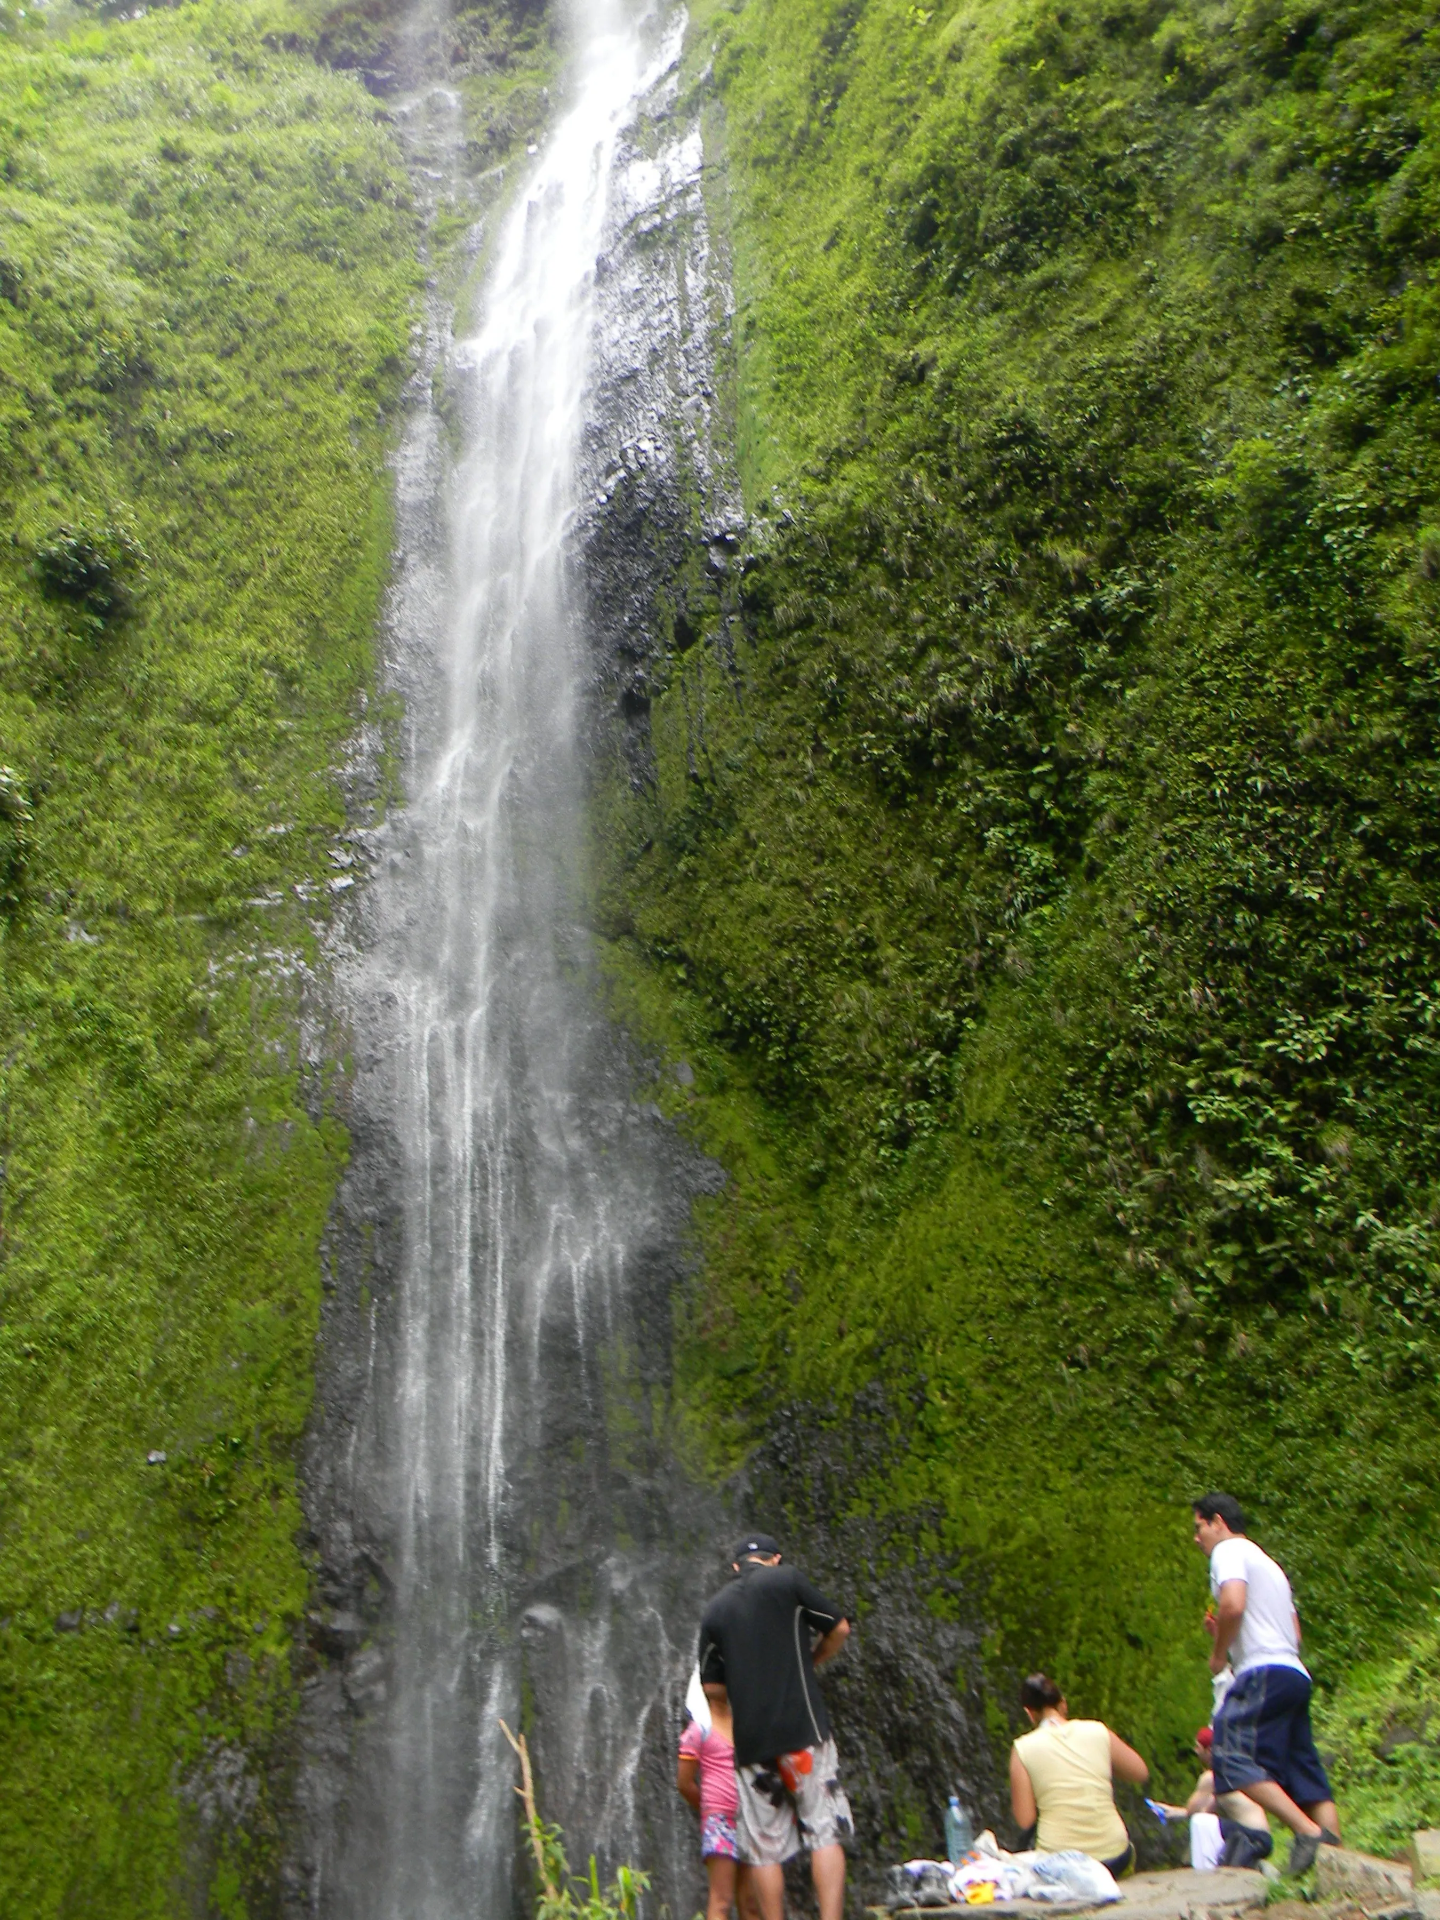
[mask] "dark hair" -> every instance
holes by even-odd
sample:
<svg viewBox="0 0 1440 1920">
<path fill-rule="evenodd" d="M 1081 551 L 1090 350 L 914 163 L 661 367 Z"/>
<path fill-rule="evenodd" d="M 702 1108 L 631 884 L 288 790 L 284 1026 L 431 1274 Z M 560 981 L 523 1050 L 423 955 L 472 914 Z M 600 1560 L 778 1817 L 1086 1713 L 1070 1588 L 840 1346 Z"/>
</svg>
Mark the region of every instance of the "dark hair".
<svg viewBox="0 0 1440 1920">
<path fill-rule="evenodd" d="M 1246 1531 L 1245 1517 L 1239 1502 L 1229 1495 L 1221 1492 L 1209 1492 L 1198 1498 L 1192 1503 L 1194 1512 L 1207 1520 L 1221 1519 L 1232 1533 L 1243 1535 Z"/>
<path fill-rule="evenodd" d="M 1022 1706 L 1037 1711 L 1059 1707 L 1064 1697 L 1058 1686 L 1045 1674 L 1037 1672 L 1031 1674 L 1023 1681 L 1020 1696 Z"/>
</svg>

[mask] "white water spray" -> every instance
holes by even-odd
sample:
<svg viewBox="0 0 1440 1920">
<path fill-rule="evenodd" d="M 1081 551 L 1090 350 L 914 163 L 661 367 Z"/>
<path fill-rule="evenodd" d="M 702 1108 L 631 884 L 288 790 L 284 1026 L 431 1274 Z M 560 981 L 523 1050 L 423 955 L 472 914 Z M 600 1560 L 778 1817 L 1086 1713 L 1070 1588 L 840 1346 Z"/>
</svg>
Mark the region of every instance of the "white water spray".
<svg viewBox="0 0 1440 1920">
<path fill-rule="evenodd" d="M 580 1849 L 651 1857 L 674 1814 L 641 1815 L 639 1782 L 647 1764 L 671 1765 L 665 1701 L 683 1672 L 695 1601 L 676 1571 L 673 1515 L 658 1491 L 657 1449 L 635 1470 L 615 1461 L 608 1409 L 640 1344 L 635 1285 L 667 1232 L 648 1119 L 628 1101 L 590 999 L 585 938 L 579 929 L 581 638 L 565 549 L 574 519 L 598 258 L 607 228 L 618 147 L 646 94 L 677 57 L 679 22 L 665 34 L 640 0 L 574 0 L 571 95 L 495 240 L 478 328 L 453 353 L 465 451 L 451 483 L 448 576 L 428 605 L 436 682 L 415 705 L 414 791 L 372 890 L 376 934 L 357 990 L 385 1056 L 379 1097 L 399 1163 L 401 1268 L 388 1349 L 375 1371 L 366 1461 L 355 1462 L 394 1551 L 387 1700 L 377 1715 L 347 1840 L 317 1905 L 349 1920 L 498 1920 L 510 1910 L 515 1829 L 511 1759 L 495 1724 L 532 1698 L 549 1813 L 574 1823 Z"/>
</svg>

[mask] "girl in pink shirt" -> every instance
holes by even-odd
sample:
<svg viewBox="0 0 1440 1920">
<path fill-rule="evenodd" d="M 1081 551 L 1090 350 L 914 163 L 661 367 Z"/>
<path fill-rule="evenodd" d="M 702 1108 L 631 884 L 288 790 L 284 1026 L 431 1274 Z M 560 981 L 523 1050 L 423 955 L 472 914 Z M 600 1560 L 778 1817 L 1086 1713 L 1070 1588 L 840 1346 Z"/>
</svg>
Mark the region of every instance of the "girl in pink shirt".
<svg viewBox="0 0 1440 1920">
<path fill-rule="evenodd" d="M 705 1686 L 711 1712 L 711 1729 L 705 1733 L 696 1719 L 689 1719 L 680 1739 L 677 1787 L 683 1798 L 701 1815 L 701 1849 L 710 1885 L 706 1920 L 728 1920 L 732 1904 L 736 1900 L 739 1869 L 736 1822 L 738 1806 L 731 1712 L 724 1687 Z"/>
</svg>

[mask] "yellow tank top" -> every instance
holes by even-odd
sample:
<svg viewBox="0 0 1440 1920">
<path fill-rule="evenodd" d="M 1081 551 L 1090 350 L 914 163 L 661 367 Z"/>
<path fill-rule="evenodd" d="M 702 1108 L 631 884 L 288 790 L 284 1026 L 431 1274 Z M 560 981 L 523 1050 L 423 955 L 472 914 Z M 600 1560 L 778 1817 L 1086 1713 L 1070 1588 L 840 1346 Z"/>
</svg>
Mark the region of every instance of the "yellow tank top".
<svg viewBox="0 0 1440 1920">
<path fill-rule="evenodd" d="M 1032 1783 L 1038 1810 L 1037 1848 L 1043 1852 L 1077 1849 L 1098 1860 L 1111 1860 L 1124 1853 L 1129 1843 L 1128 1833 L 1114 1803 L 1108 1730 L 1102 1722 L 1047 1720 L 1014 1743 Z"/>
</svg>

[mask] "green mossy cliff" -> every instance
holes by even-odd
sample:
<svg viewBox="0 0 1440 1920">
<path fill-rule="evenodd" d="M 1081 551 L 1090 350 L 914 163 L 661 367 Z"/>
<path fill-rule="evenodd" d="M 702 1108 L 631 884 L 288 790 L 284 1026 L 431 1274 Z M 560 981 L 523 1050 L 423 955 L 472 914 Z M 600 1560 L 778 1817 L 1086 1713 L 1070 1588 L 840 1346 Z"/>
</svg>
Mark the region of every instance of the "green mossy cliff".
<svg viewBox="0 0 1440 1920">
<path fill-rule="evenodd" d="M 448 247 L 500 188 L 502 162 L 542 119 L 554 52 L 543 6 L 460 3 L 444 51 L 470 122 L 459 201 L 418 208 L 390 110 L 403 4 L 196 0 L 142 17 L 0 6 L 0 855 L 0 1913 L 22 1917 L 276 1914 L 293 1830 L 298 1688 L 325 1647 L 295 1469 L 313 1398 L 327 1218 L 348 1147 L 336 1115 L 345 1037 L 327 1018 L 326 939 L 365 863 L 351 827 L 380 818 L 395 786 L 390 703 L 374 696 L 374 653 L 392 540 L 390 454 L 425 271 L 458 284 L 468 268 Z"/>
<path fill-rule="evenodd" d="M 362 710 L 389 547 L 386 414 L 407 356 L 417 231 L 396 143 L 361 87 L 296 51 L 296 21 L 260 7 L 202 4 L 131 23 L 0 45 L 0 488 L 8 537 L 0 553 L 0 757 L 5 906 L 0 946 L 0 1748 L 0 1909 L 12 1916 L 242 1914 L 273 1891 L 296 1629 L 309 1592 L 293 1463 L 310 1404 L 324 1222 L 346 1144 L 326 1112 L 317 1006 L 305 1007 L 347 820 L 336 769 Z"/>
<path fill-rule="evenodd" d="M 735 432 L 750 519 L 734 657 L 696 580 L 648 688 L 655 783 L 597 783 L 597 908 L 621 1016 L 669 1055 L 662 1099 L 733 1176 L 700 1210 L 696 1285 L 682 1305 L 680 1405 L 694 1461 L 728 1471 L 793 1403 L 826 1410 L 842 1457 L 848 1404 L 891 1408 L 889 1449 L 852 1479 L 855 1504 L 916 1517 L 920 1543 L 983 1595 L 997 1734 L 1014 1670 L 1041 1662 L 1149 1750 L 1176 1787 L 1207 1692 L 1186 1495 L 1216 1481 L 1242 1494 L 1297 1581 L 1351 1831 L 1381 1847 L 1440 1817 L 1436 1582 L 1437 716 L 1440 594 L 1437 25 L 1416 7 L 1026 0 L 696 0 L 685 71 L 709 141 L 710 215 L 736 272 Z M 308 1578 L 293 1461 L 310 1405 L 325 1217 L 344 1156 L 314 981 L 348 851 L 342 762 L 361 720 L 388 543 L 385 418 L 406 362 L 420 235 L 392 130 L 355 75 L 391 58 L 395 6 L 318 13 L 200 3 L 62 35 L 0 11 L 0 478 L 10 536 L 0 566 L 0 1909 L 25 1916 L 273 1911 Z M 453 59 L 472 87 L 477 174 L 533 127 L 549 56 L 542 21 L 520 6 L 461 9 Z"/>
<path fill-rule="evenodd" d="M 1239 1493 L 1295 1580 L 1354 1834 L 1387 1848 L 1440 1814 L 1440 1759 L 1424 1702 L 1433 1684 L 1437 1498 L 1440 760 L 1440 310 L 1433 267 L 1440 210 L 1440 28 L 1424 7 L 1296 0 L 746 0 L 694 10 L 688 69 L 706 115 L 714 217 L 735 261 L 739 455 L 750 523 L 734 666 L 712 601 L 688 608 L 647 687 L 657 777 L 639 792 L 619 768 L 599 791 L 599 903 L 621 1015 L 687 1065 L 664 1097 L 734 1176 L 700 1220 L 702 1271 L 686 1310 L 683 1403 L 699 1458 L 737 1460 L 787 1402 L 830 1408 L 841 1453 L 849 1400 L 879 1381 L 896 1411 L 890 1463 L 855 1485 L 856 1502 L 909 1511 L 985 1592 L 998 1733 L 1014 1671 L 1041 1664 L 1145 1747 L 1176 1787 L 1209 1696 L 1187 1496 L 1216 1483 Z"/>
</svg>

